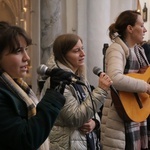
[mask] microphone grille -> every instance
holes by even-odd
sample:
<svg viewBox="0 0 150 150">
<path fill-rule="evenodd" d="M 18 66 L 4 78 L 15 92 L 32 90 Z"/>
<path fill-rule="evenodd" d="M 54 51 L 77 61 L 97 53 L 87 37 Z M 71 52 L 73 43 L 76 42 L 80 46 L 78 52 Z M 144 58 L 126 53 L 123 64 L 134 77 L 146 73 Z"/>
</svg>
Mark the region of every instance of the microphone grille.
<svg viewBox="0 0 150 150">
<path fill-rule="evenodd" d="M 93 73 L 97 75 L 101 73 L 99 72 L 103 72 L 100 70 L 102 69 L 96 66 L 93 68 Z"/>
<path fill-rule="evenodd" d="M 37 68 L 37 73 L 42 76 L 44 76 L 46 71 L 48 68 L 46 65 L 42 64 Z"/>
</svg>

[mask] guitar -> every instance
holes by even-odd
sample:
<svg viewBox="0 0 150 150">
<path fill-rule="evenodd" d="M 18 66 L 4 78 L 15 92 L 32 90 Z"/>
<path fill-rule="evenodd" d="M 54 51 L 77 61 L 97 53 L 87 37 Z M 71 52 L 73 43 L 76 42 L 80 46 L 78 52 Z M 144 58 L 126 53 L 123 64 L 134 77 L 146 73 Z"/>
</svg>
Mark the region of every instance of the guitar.
<svg viewBox="0 0 150 150">
<path fill-rule="evenodd" d="M 141 122 L 145 120 L 149 116 L 150 112 L 150 95 L 146 93 L 135 93 L 120 91 L 117 94 L 115 91 L 111 90 L 111 94 L 114 105 L 118 113 L 118 114 L 121 118 L 122 119 L 127 122 L 132 121 L 137 122 Z M 148 67 L 146 71 L 143 73 L 142 74 L 138 73 L 131 73 L 125 75 L 135 78 L 140 79 L 141 79 L 147 82 L 148 83 L 150 83 L 150 67 Z"/>
</svg>

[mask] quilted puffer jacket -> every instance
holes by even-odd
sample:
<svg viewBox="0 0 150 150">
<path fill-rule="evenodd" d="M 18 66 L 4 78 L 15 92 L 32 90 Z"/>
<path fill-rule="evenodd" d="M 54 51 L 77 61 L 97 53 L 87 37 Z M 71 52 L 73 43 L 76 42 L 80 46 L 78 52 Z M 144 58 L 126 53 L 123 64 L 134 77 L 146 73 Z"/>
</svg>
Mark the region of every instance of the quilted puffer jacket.
<svg viewBox="0 0 150 150">
<path fill-rule="evenodd" d="M 143 80 L 134 79 L 130 77 L 123 75 L 124 70 L 126 63 L 126 59 L 129 55 L 129 49 L 122 40 L 119 37 L 115 39 L 115 42 L 110 45 L 106 52 L 106 61 L 105 59 L 106 65 L 106 73 L 109 75 L 113 82 L 113 86 L 117 89 L 121 91 L 140 92 L 146 92 L 147 90 L 147 83 Z M 112 101 L 110 93 L 109 94 L 109 98 L 106 100 L 103 108 L 101 126 L 101 137 L 103 148 L 103 150 L 124 150 L 125 148 L 125 131 L 123 121 L 119 116 Z"/>
<path fill-rule="evenodd" d="M 50 149 L 53 150 L 87 150 L 87 145 L 86 136 L 81 133 L 79 129 L 79 127 L 80 127 L 90 119 L 92 118 L 94 113 L 91 99 L 85 87 L 82 88 L 85 90 L 86 97 L 85 101 L 80 104 L 76 91 L 72 85 L 68 85 L 70 86 L 66 86 L 64 93 L 65 99 L 66 97 L 66 102 L 59 115 L 50 133 Z M 108 93 L 100 88 L 96 87 L 91 94 L 93 99 L 93 103 L 95 108 L 95 112 L 99 111 L 101 106 L 102 106 Z M 50 79 L 47 79 L 47 80 L 42 91 L 42 94 L 46 89 L 46 88 L 50 86 Z M 60 63 L 58 62 L 59 67 L 63 69 L 68 69 L 68 71 L 72 71 L 68 68 L 67 68 Z M 99 116 L 96 112 L 96 118 L 99 120 Z M 95 141 L 96 143 L 96 139 L 95 137 Z"/>
</svg>

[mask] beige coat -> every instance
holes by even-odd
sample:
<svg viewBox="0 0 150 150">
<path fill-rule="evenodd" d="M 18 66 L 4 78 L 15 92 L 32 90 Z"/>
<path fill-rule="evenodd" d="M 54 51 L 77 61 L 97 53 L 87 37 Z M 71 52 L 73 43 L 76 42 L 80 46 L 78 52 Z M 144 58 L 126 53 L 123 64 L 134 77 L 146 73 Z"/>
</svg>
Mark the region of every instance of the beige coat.
<svg viewBox="0 0 150 150">
<path fill-rule="evenodd" d="M 87 145 L 85 135 L 84 135 L 80 132 L 78 128 L 80 127 L 86 122 L 93 117 L 93 109 L 91 100 L 86 90 L 86 96 L 87 94 L 86 100 L 80 104 L 76 91 L 72 85 L 68 85 L 70 86 L 66 86 L 64 93 L 65 99 L 66 97 L 66 102 L 59 115 L 51 131 L 50 136 L 50 149 L 53 150 L 87 150 Z M 95 109 L 96 113 L 97 112 L 101 109 L 100 108 L 104 102 L 107 95 L 107 92 L 97 87 L 91 94 L 92 96 Z M 50 79 L 48 78 L 46 82 L 42 91 L 42 95 L 44 93 L 46 89 L 50 86 Z M 68 71 L 72 71 L 70 69 L 66 67 L 59 63 L 59 66 L 63 69 L 67 69 Z M 96 115 L 98 120 L 99 119 L 99 115 Z"/>
<path fill-rule="evenodd" d="M 129 48 L 121 41 L 119 37 L 117 37 L 115 42 L 107 49 L 106 54 L 106 73 L 109 75 L 113 82 L 113 86 L 117 89 L 124 91 L 137 92 L 146 92 L 147 90 L 147 84 L 145 81 L 125 76 L 123 73 L 126 63 L 126 58 L 128 57 L 129 53 Z M 102 127 L 101 139 L 102 137 L 103 150 L 124 150 L 125 148 L 125 136 L 124 125 L 122 119 L 120 119 L 112 102 L 110 94 L 109 95 L 109 99 L 107 99 L 104 105 L 103 111 L 102 122 L 101 129 Z"/>
</svg>

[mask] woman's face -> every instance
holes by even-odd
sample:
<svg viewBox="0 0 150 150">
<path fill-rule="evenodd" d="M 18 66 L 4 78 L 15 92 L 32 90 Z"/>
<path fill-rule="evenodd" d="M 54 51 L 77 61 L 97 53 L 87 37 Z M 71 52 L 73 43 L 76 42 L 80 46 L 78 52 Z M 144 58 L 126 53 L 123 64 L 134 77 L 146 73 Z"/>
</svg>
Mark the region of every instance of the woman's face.
<svg viewBox="0 0 150 150">
<path fill-rule="evenodd" d="M 137 44 L 138 42 L 138 44 L 142 42 L 145 34 L 145 32 L 147 32 L 146 28 L 144 27 L 144 23 L 141 15 L 138 15 L 137 22 L 136 20 L 135 26 L 132 26 L 132 30 L 130 31 L 132 31 L 130 35 L 131 35 L 131 38 L 135 45 L 136 42 Z"/>
<path fill-rule="evenodd" d="M 83 44 L 82 44 L 81 40 L 78 40 L 77 44 L 69 51 L 67 53 L 65 56 L 66 60 L 73 66 L 73 71 L 75 72 L 79 67 L 84 65 L 85 53 L 83 48 Z"/>
<path fill-rule="evenodd" d="M 20 78 L 24 77 L 27 73 L 28 69 L 28 62 L 30 59 L 30 58 L 27 53 L 27 44 L 25 40 L 22 36 L 19 36 L 19 39 L 20 47 L 17 47 L 15 48 L 19 50 L 15 53 L 9 53 L 9 49 L 7 47 L 2 54 L 1 60 L 0 61 L 0 65 L 1 69 L 2 69 L 6 72 L 13 78 Z"/>
</svg>

